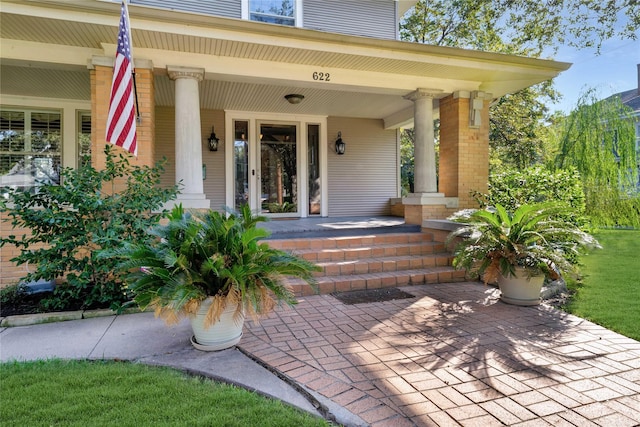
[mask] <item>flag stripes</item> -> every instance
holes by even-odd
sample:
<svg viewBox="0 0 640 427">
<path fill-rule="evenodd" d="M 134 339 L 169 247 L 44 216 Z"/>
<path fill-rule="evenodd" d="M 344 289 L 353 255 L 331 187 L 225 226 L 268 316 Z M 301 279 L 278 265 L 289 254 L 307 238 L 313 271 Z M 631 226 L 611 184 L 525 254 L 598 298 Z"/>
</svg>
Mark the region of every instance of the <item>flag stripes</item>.
<svg viewBox="0 0 640 427">
<path fill-rule="evenodd" d="M 106 127 L 106 140 L 111 143 L 127 150 L 137 156 L 137 136 L 134 104 L 132 59 L 130 41 L 130 30 L 127 9 L 124 0 L 121 7 L 121 15 L 111 91 L 110 101 Z"/>
</svg>

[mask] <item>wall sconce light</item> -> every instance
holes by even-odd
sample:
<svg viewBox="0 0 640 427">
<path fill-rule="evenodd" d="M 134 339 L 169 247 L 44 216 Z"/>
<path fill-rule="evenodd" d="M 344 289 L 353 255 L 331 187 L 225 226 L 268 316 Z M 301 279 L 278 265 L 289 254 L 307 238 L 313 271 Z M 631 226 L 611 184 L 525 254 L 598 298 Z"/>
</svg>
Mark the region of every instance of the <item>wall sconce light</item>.
<svg viewBox="0 0 640 427">
<path fill-rule="evenodd" d="M 338 135 L 338 137 L 335 143 L 335 150 L 338 155 L 342 155 L 345 153 L 346 143 L 342 140 L 341 136 L 341 132 L 339 130 Z"/>
<path fill-rule="evenodd" d="M 289 94 L 284 96 L 284 98 L 291 104 L 299 104 L 304 98 L 304 96 L 300 94 Z"/>
<path fill-rule="evenodd" d="M 219 140 L 216 136 L 214 131 L 214 127 L 212 125 L 212 132 L 209 138 L 208 139 L 207 138 L 209 151 L 218 151 Z"/>
<path fill-rule="evenodd" d="M 479 128 L 482 123 L 481 116 L 484 103 L 484 92 L 477 91 L 473 91 L 470 95 L 469 114 L 469 128 Z"/>
</svg>

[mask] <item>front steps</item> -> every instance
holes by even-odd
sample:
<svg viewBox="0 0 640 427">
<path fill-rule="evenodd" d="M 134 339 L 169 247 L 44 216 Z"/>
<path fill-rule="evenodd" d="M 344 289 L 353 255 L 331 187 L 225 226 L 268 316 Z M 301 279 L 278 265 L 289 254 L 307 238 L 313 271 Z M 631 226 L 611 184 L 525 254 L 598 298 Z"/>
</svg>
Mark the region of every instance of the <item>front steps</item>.
<svg viewBox="0 0 640 427">
<path fill-rule="evenodd" d="M 442 243 L 434 242 L 432 234 L 419 232 L 376 234 L 373 229 L 370 235 L 352 236 L 275 239 L 267 241 L 271 247 L 291 252 L 319 265 L 323 271 L 316 273 L 319 294 L 356 290 L 373 289 L 421 284 L 457 282 L 464 281 L 466 274 L 451 267 L 451 254 L 446 251 Z M 297 297 L 316 293 L 310 286 L 302 281 L 289 280 Z"/>
</svg>

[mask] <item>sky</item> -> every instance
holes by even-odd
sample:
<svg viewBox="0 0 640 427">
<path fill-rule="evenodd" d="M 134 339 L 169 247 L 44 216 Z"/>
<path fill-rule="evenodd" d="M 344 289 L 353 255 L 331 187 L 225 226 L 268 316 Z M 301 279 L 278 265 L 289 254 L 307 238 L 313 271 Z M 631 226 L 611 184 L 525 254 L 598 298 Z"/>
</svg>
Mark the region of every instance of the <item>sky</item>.
<svg viewBox="0 0 640 427">
<path fill-rule="evenodd" d="M 578 50 L 573 48 L 561 47 L 553 59 L 574 64 L 567 71 L 563 72 L 554 80 L 556 89 L 564 96 L 559 103 L 550 106 L 551 111 L 559 110 L 568 113 L 575 107 L 580 96 L 589 88 L 595 88 L 602 99 L 612 94 L 638 88 L 638 75 L 637 64 L 640 64 L 640 36 L 637 40 L 611 40 L 603 43 L 600 55 L 596 55 L 594 49 L 586 49 Z"/>
</svg>

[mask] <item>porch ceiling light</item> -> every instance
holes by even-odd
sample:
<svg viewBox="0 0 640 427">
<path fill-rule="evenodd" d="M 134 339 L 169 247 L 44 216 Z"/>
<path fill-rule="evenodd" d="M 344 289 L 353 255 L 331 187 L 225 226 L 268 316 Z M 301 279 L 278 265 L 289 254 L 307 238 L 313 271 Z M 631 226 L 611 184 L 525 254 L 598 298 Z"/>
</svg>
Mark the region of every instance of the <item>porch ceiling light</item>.
<svg viewBox="0 0 640 427">
<path fill-rule="evenodd" d="M 304 96 L 300 94 L 289 94 L 284 96 L 284 98 L 291 104 L 299 104 L 304 98 Z"/>
<path fill-rule="evenodd" d="M 338 137 L 335 143 L 335 150 L 338 155 L 342 155 L 345 153 L 346 143 L 342 140 L 341 135 L 341 131 L 338 132 Z"/>
<path fill-rule="evenodd" d="M 207 141 L 208 141 L 208 145 L 209 151 L 218 151 L 219 140 L 216 136 L 214 131 L 214 127 L 212 125 L 212 132 L 210 136 Z"/>
</svg>

